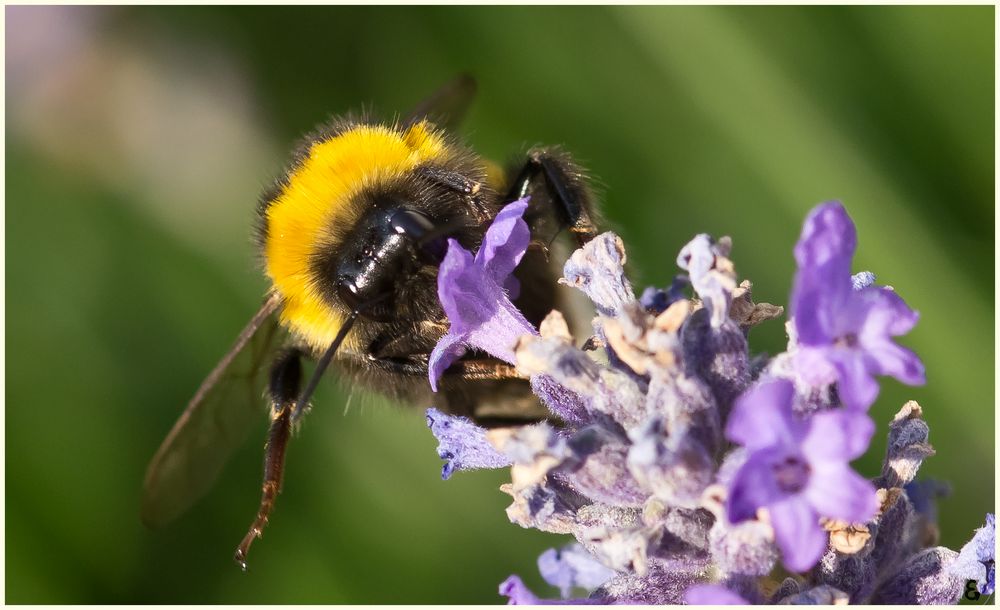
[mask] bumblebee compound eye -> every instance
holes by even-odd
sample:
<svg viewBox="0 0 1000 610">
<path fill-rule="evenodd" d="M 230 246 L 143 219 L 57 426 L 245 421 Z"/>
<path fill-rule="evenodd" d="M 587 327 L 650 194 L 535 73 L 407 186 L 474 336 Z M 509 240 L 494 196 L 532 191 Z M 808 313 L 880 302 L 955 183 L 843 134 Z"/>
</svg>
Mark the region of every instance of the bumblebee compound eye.
<svg viewBox="0 0 1000 610">
<path fill-rule="evenodd" d="M 446 248 L 446 234 L 440 231 L 428 217 L 419 211 L 406 208 L 399 208 L 393 212 L 389 218 L 389 222 L 394 232 L 408 238 L 416 255 L 422 261 L 428 264 L 437 265 L 443 260 Z"/>
</svg>

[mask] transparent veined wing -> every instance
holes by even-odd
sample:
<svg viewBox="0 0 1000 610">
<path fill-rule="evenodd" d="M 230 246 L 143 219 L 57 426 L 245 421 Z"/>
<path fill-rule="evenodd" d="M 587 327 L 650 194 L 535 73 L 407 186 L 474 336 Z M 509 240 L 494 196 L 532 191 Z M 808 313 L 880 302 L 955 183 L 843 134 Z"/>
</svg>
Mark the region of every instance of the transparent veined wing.
<svg viewBox="0 0 1000 610">
<path fill-rule="evenodd" d="M 159 527 L 178 517 L 209 491 L 232 453 L 244 442 L 250 430 L 266 414 L 264 392 L 267 381 L 267 367 L 281 343 L 281 332 L 275 314 L 280 304 L 280 298 L 271 295 L 242 331 L 233 345 L 203 382 L 155 454 L 147 470 L 142 491 L 141 519 L 148 527 Z"/>
<path fill-rule="evenodd" d="M 426 118 L 438 125 L 447 129 L 453 129 L 457 127 L 464 117 L 475 96 L 477 86 L 474 78 L 466 74 L 461 74 L 438 89 L 419 103 L 402 121 L 403 127 L 407 127 Z"/>
</svg>

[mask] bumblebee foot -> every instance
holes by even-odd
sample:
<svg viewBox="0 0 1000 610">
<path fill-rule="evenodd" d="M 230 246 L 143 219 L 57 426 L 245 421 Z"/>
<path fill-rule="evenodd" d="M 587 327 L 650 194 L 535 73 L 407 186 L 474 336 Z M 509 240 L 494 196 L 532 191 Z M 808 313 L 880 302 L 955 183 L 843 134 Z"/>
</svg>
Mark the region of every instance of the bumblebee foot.
<svg viewBox="0 0 1000 610">
<path fill-rule="evenodd" d="M 252 527 L 245 536 L 236 550 L 234 554 L 234 560 L 241 568 L 246 573 L 248 566 L 246 559 L 251 545 L 255 539 L 261 537 L 261 530 L 256 527 Z"/>
</svg>

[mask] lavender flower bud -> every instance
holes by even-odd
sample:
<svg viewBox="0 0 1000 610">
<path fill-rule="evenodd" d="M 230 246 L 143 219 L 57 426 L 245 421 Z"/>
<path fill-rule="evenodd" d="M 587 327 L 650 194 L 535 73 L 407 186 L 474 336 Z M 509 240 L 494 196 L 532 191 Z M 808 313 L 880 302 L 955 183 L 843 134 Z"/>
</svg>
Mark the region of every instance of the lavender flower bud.
<svg viewBox="0 0 1000 610">
<path fill-rule="evenodd" d="M 845 554 L 831 548 L 822 557 L 815 571 L 819 582 L 834 588 L 847 594 L 853 603 L 863 603 L 871 591 L 876 579 L 878 566 L 869 553 L 859 554 Z"/>
<path fill-rule="evenodd" d="M 729 523 L 724 516 L 716 520 L 709 533 L 709 550 L 714 561 L 722 573 L 761 576 L 769 574 L 778 558 L 778 552 L 775 542 L 773 529 L 769 524 L 756 520 L 751 520 L 736 524 Z"/>
<path fill-rule="evenodd" d="M 735 398 L 748 387 L 750 380 L 750 365 L 747 342 L 744 334 L 736 323 L 727 318 L 718 325 L 710 323 L 709 312 L 703 309 L 694 312 L 686 321 L 682 330 L 682 338 L 685 367 L 689 375 L 700 377 L 710 387 L 718 405 L 723 419 L 727 415 Z"/>
<path fill-rule="evenodd" d="M 922 408 L 914 401 L 908 401 L 894 417 L 890 425 L 887 450 L 881 477 L 877 483 L 881 487 L 901 487 L 913 480 L 923 460 L 933 455 L 935 451 L 928 442 L 929 429 L 922 417 Z"/>
<path fill-rule="evenodd" d="M 685 591 L 697 582 L 704 580 L 707 569 L 707 564 L 690 561 L 678 560 L 676 561 L 659 561 L 650 564 L 649 570 L 643 575 L 628 573 L 618 575 L 600 587 L 592 594 L 591 599 L 604 603 L 626 602 L 632 604 L 682 604 Z"/>
<path fill-rule="evenodd" d="M 787 577 L 772 594 L 768 604 L 774 605 L 777 604 L 784 599 L 793 596 L 798 595 L 800 591 L 800 587 L 798 581 L 792 577 Z"/>
<path fill-rule="evenodd" d="M 777 602 L 782 605 L 846 605 L 849 601 L 849 597 L 846 593 L 828 585 L 821 585 L 783 599 Z"/>
<path fill-rule="evenodd" d="M 873 604 L 911 604 L 932 605 L 955 604 L 962 593 L 965 580 L 950 573 L 948 569 L 958 556 L 956 552 L 943 547 L 935 547 L 923 551 L 911 557 L 895 574 L 879 587 L 872 599 Z"/>
<path fill-rule="evenodd" d="M 721 443 L 721 427 L 715 399 L 711 391 L 699 378 L 689 376 L 678 370 L 675 374 L 655 374 L 649 384 L 646 400 L 646 411 L 654 417 L 658 414 L 664 416 L 666 430 L 681 432 L 696 440 L 708 455 L 714 455 Z"/>
<path fill-rule="evenodd" d="M 687 275 L 679 274 L 674 277 L 670 286 L 665 290 L 660 289 L 653 287 L 647 287 L 643 292 L 639 300 L 644 308 L 653 315 L 657 315 L 665 310 L 673 303 L 685 298 L 684 289 L 691 284 Z"/>
<path fill-rule="evenodd" d="M 577 510 L 591 502 L 560 481 L 546 479 L 542 483 L 532 484 L 524 484 L 520 479 L 521 467 L 515 466 L 512 470 L 512 483 L 502 485 L 499 490 L 512 496 L 514 502 L 505 510 L 511 522 L 527 529 L 532 528 L 552 533 L 562 534 L 573 533 L 576 527 Z"/>
<path fill-rule="evenodd" d="M 573 532 L 578 542 L 604 565 L 616 571 L 633 571 L 639 574 L 645 574 L 647 567 L 647 550 L 653 533 L 643 526 L 641 509 L 611 506 L 603 504 L 591 504 L 580 509 L 577 514 L 577 527 Z"/>
<path fill-rule="evenodd" d="M 582 290 L 594 304 L 598 313 L 606 317 L 614 317 L 624 304 L 636 300 L 631 285 L 625 276 L 623 267 L 626 260 L 626 253 L 621 239 L 613 233 L 607 232 L 596 237 L 574 253 L 564 266 L 562 283 Z"/>
<path fill-rule="evenodd" d="M 880 489 L 877 493 L 881 504 L 880 513 L 876 518 L 877 530 L 874 542 L 874 547 L 871 551 L 872 560 L 882 573 L 887 573 L 895 569 L 902 560 L 924 547 L 922 538 L 916 529 L 917 523 L 913 518 L 914 512 L 908 497 L 898 487 L 889 489 Z"/>
<path fill-rule="evenodd" d="M 662 519 L 662 527 L 664 532 L 695 549 L 707 549 L 709 541 L 709 532 L 715 520 L 712 514 L 704 509 L 695 509 L 671 508 L 665 510 Z"/>
<path fill-rule="evenodd" d="M 573 452 L 575 465 L 567 464 L 561 468 L 556 476 L 561 476 L 574 488 L 585 495 L 599 502 L 614 506 L 641 506 L 648 495 L 630 473 L 627 462 L 629 450 L 628 446 L 615 436 L 598 426 L 591 426 L 576 433 L 569 441 L 569 445 Z"/>
<path fill-rule="evenodd" d="M 717 328 L 727 320 L 733 291 L 736 287 L 735 274 L 732 263 L 727 257 L 731 246 L 730 240 L 724 237 L 716 244 L 708 234 L 700 234 L 683 247 L 678 256 L 677 265 L 689 273 L 693 288 L 701 299 L 709 313 L 712 328 Z"/>
<path fill-rule="evenodd" d="M 712 458 L 700 443 L 681 426 L 668 432 L 663 417 L 654 415 L 643 425 L 630 431 L 629 436 L 633 443 L 628 455 L 628 465 L 634 477 L 659 499 L 682 508 L 697 508 L 704 489 L 712 482 L 714 467 Z"/>
<path fill-rule="evenodd" d="M 640 404 L 644 395 L 633 379 L 620 371 L 601 366 L 582 351 L 559 339 L 525 336 L 516 343 L 515 354 L 518 370 L 528 375 L 549 374 L 555 381 L 584 398 L 589 410 L 604 413 L 627 426 L 639 416 L 634 408 L 634 404 Z"/>
</svg>

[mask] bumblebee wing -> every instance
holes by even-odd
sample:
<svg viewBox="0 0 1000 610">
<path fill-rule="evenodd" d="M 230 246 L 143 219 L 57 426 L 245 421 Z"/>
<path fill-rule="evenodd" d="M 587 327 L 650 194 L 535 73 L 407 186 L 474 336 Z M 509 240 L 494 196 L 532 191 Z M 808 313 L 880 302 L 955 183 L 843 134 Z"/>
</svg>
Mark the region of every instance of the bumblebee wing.
<svg viewBox="0 0 1000 610">
<path fill-rule="evenodd" d="M 142 493 L 141 519 L 148 527 L 160 527 L 181 515 L 210 489 L 231 454 L 245 439 L 255 421 L 263 415 L 263 389 L 267 379 L 263 368 L 278 347 L 279 327 L 275 313 L 280 304 L 280 297 L 270 296 L 241 332 L 234 344 L 203 382 L 155 454 L 147 470 Z"/>
<path fill-rule="evenodd" d="M 476 89 L 475 79 L 469 74 L 460 74 L 419 103 L 405 118 L 402 125 L 405 128 L 425 118 L 444 128 L 451 130 L 458 126 L 466 113 L 475 95 Z"/>
</svg>

